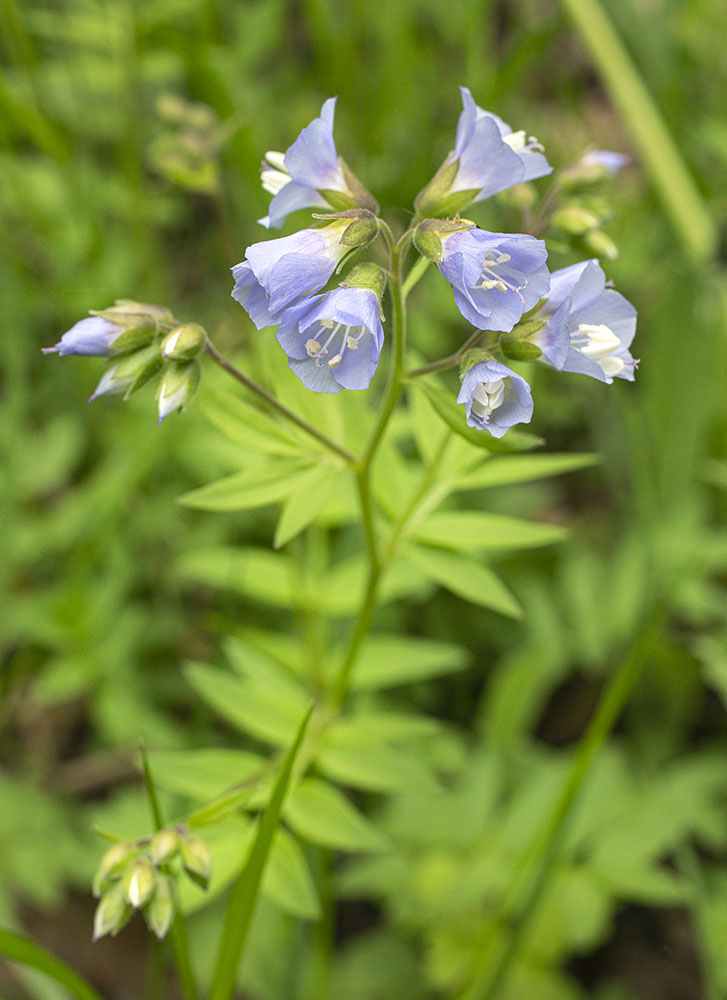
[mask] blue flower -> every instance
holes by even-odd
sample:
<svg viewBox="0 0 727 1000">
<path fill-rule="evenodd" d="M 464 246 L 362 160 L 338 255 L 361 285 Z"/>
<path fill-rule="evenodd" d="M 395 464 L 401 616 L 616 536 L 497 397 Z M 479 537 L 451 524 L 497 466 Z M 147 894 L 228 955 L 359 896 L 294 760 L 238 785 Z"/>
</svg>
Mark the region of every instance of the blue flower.
<svg viewBox="0 0 727 1000">
<path fill-rule="evenodd" d="M 254 244 L 247 248 L 245 260 L 231 268 L 236 283 L 231 294 L 246 310 L 258 329 L 279 324 L 288 309 L 325 285 L 344 256 L 351 251 L 351 245 L 342 243 L 342 239 L 351 222 L 350 218 L 335 220 L 322 228 L 302 230 L 289 236 Z"/>
<path fill-rule="evenodd" d="M 583 155 L 579 160 L 575 166 L 583 168 L 590 168 L 597 167 L 602 168 L 609 174 L 615 174 L 630 162 L 630 156 L 616 152 L 600 150 L 592 150 Z"/>
<path fill-rule="evenodd" d="M 261 168 L 261 181 L 265 190 L 273 194 L 268 216 L 258 221 L 266 227 L 279 228 L 290 213 L 303 208 L 331 207 L 339 210 L 359 206 L 378 212 L 378 206 L 337 153 L 333 137 L 333 123 L 336 98 L 331 98 L 323 104 L 321 115 L 308 125 L 284 154 L 276 151 L 267 152 Z"/>
<path fill-rule="evenodd" d="M 341 286 L 288 311 L 276 337 L 288 356 L 290 367 L 307 388 L 317 392 L 336 393 L 343 388 L 359 390 L 367 388 L 377 367 L 384 337 L 381 321 L 379 299 L 375 291 L 369 288 Z"/>
<path fill-rule="evenodd" d="M 525 312 L 535 306 L 548 289 L 550 278 L 546 265 L 547 251 L 544 242 L 528 235 L 491 233 L 475 227 L 441 235 L 441 253 L 438 265 L 441 273 L 453 287 L 456 304 L 464 317 L 475 327 L 495 331 L 510 332 Z"/>
<path fill-rule="evenodd" d="M 464 375 L 457 402 L 465 405 L 468 426 L 478 429 L 487 429 L 494 437 L 501 438 L 510 427 L 518 423 L 529 423 L 533 412 L 533 403 L 529 385 L 523 378 L 501 363 L 494 360 L 475 363 Z"/>
<path fill-rule="evenodd" d="M 585 374 L 610 384 L 616 376 L 633 382 L 636 363 L 629 351 L 636 329 L 636 310 L 621 294 L 606 286 L 605 274 L 596 260 L 587 260 L 556 271 L 551 277 L 551 287 L 545 302 L 532 316 L 533 320 L 546 320 L 545 326 L 529 339 L 543 350 L 543 361 L 561 370 Z"/>
<path fill-rule="evenodd" d="M 124 332 L 123 328 L 104 319 L 100 316 L 93 316 L 81 320 L 63 334 L 59 342 L 50 347 L 41 349 L 45 354 L 54 353 L 61 355 L 74 355 L 108 357 L 114 353 L 111 344 Z"/>
<path fill-rule="evenodd" d="M 545 176 L 553 171 L 543 154 L 541 145 L 523 130 L 515 131 L 495 114 L 485 111 L 476 104 L 468 88 L 460 87 L 463 108 L 458 121 L 455 146 L 432 180 L 417 197 L 415 204 L 419 215 L 451 215 L 478 201 L 485 199 L 516 184 Z"/>
</svg>

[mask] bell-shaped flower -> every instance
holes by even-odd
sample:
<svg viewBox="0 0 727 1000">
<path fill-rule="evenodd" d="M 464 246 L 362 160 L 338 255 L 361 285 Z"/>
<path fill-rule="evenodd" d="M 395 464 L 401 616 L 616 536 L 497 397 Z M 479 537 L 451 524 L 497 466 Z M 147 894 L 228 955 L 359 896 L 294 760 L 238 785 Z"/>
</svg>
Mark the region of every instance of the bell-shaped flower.
<svg viewBox="0 0 727 1000">
<path fill-rule="evenodd" d="M 323 287 L 346 255 L 351 252 L 352 247 L 369 241 L 359 234 L 357 227 L 373 226 L 373 231 L 378 232 L 376 221 L 371 213 L 361 211 L 332 221 L 321 228 L 302 230 L 286 237 L 257 243 L 247 248 L 245 260 L 231 268 L 236 283 L 231 294 L 246 310 L 258 329 L 279 324 L 287 310 Z"/>
<path fill-rule="evenodd" d="M 454 150 L 450 153 L 432 180 L 417 197 L 415 205 L 420 216 L 451 215 L 462 210 L 472 203 L 485 199 L 516 184 L 544 176 L 553 172 L 538 141 L 523 130 L 514 131 L 498 116 L 479 107 L 475 102 L 468 88 L 460 87 L 463 107 L 458 123 Z"/>
<path fill-rule="evenodd" d="M 338 155 L 333 137 L 333 123 L 336 98 L 330 98 L 324 104 L 320 115 L 307 126 L 284 154 L 276 151 L 267 152 L 261 168 L 261 181 L 264 189 L 273 195 L 267 216 L 259 221 L 268 228 L 279 228 L 290 213 L 303 208 L 333 208 L 337 210 L 362 207 L 377 213 L 378 205 Z"/>
<path fill-rule="evenodd" d="M 349 275 L 349 280 L 335 289 L 314 298 L 287 312 L 276 337 L 288 356 L 290 367 L 307 388 L 317 392 L 336 393 L 343 388 L 358 390 L 367 388 L 377 368 L 384 337 L 380 314 L 380 293 L 383 286 L 374 272 L 381 272 L 377 265 L 362 265 Z M 359 284 L 356 272 L 366 273 L 375 275 L 372 281 Z"/>
<path fill-rule="evenodd" d="M 518 423 L 529 423 L 533 412 L 533 403 L 529 385 L 525 380 L 503 364 L 493 359 L 475 363 L 464 374 L 456 403 L 465 404 L 467 423 L 472 428 L 488 430 L 495 438 L 501 438 L 509 428 Z"/>
<path fill-rule="evenodd" d="M 509 332 L 526 312 L 536 305 L 549 288 L 550 277 L 546 266 L 547 252 L 544 242 L 528 235 L 492 233 L 473 227 L 440 235 L 441 249 L 437 263 L 440 271 L 453 288 L 455 301 L 462 315 L 475 327 L 493 331 Z"/>
<path fill-rule="evenodd" d="M 109 357 L 114 353 L 111 344 L 124 332 L 121 327 L 98 316 L 92 316 L 81 320 L 63 334 L 60 340 L 55 345 L 42 349 L 44 354 L 56 353 L 60 355 L 75 355 L 105 357 Z"/>
<path fill-rule="evenodd" d="M 543 350 L 543 361 L 563 371 L 586 374 L 610 384 L 616 376 L 633 382 L 636 363 L 629 351 L 636 329 L 636 309 L 621 294 L 606 286 L 605 275 L 597 260 L 587 260 L 552 273 L 550 290 L 544 303 L 532 316 L 532 320 L 546 320 L 544 327 L 529 339 Z"/>
</svg>

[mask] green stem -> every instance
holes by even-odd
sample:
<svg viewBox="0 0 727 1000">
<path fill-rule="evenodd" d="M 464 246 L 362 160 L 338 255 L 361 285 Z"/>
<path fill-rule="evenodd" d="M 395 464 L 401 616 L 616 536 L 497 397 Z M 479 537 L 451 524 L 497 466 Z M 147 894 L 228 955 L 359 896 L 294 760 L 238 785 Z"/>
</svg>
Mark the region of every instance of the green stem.
<svg viewBox="0 0 727 1000">
<path fill-rule="evenodd" d="M 426 272 L 429 266 L 430 262 L 426 257 L 421 256 L 414 266 L 412 267 L 402 285 L 402 298 L 405 301 L 413 288 L 423 276 Z"/>
<path fill-rule="evenodd" d="M 648 658 L 654 643 L 661 631 L 663 612 L 659 611 L 652 615 L 611 681 L 578 747 L 564 786 L 552 812 L 524 862 L 523 869 L 533 872 L 525 891 L 520 895 L 521 878 L 516 881 L 515 890 L 521 898 L 515 906 L 510 935 L 495 962 L 459 1000 L 496 1000 L 520 952 L 544 894 L 557 870 L 556 865 L 574 803 L 580 791 L 595 757 L 605 742 L 621 714 Z"/>
<path fill-rule="evenodd" d="M 185 922 L 178 908 L 178 901 L 175 897 L 175 916 L 169 931 L 170 940 L 182 992 L 186 1000 L 198 1000 L 197 988 L 191 961 L 191 956 L 187 931 Z M 145 783 L 154 825 L 156 831 L 164 829 L 164 821 L 146 751 L 142 743 L 140 749 Z"/>
<path fill-rule="evenodd" d="M 204 352 L 225 371 L 292 423 L 350 464 L 357 465 L 358 459 L 354 454 L 313 426 L 283 404 L 271 393 L 240 370 L 217 350 L 212 343 L 208 341 Z"/>
<path fill-rule="evenodd" d="M 409 379 L 433 373 L 453 367 L 459 364 L 466 351 L 476 344 L 477 341 L 485 331 L 479 330 L 475 330 L 465 343 L 454 353 L 446 357 L 411 370 L 406 373 L 406 378 Z"/>
<path fill-rule="evenodd" d="M 718 233 L 715 221 L 703 199 L 654 100 L 645 85 L 635 65 L 598 0 L 562 0 L 562 4 L 585 45 L 626 125 L 669 215 L 686 249 L 696 262 L 708 260 L 717 249 Z"/>
</svg>

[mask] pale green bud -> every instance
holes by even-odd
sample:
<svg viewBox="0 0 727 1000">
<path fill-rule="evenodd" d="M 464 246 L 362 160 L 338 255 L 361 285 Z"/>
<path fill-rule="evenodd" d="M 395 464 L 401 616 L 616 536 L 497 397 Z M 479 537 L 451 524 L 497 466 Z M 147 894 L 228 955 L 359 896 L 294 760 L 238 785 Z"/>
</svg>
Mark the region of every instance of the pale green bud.
<svg viewBox="0 0 727 1000">
<path fill-rule="evenodd" d="M 500 342 L 500 348 L 503 354 L 509 359 L 519 361 L 528 361 L 535 360 L 542 356 L 542 350 L 536 345 L 524 340 L 508 340 L 506 339 Z"/>
<path fill-rule="evenodd" d="M 133 911 L 126 901 L 122 884 L 118 882 L 105 892 L 97 905 L 94 918 L 94 925 L 93 940 L 96 941 L 106 934 L 115 935 L 127 922 Z"/>
<path fill-rule="evenodd" d="M 189 361 L 196 357 L 205 347 L 207 340 L 207 334 L 203 327 L 194 323 L 187 323 L 174 328 L 162 341 L 161 350 L 162 356 L 174 361 Z"/>
<path fill-rule="evenodd" d="M 163 362 L 158 343 L 138 349 L 122 357 L 113 368 L 113 380 L 123 383 L 128 383 L 125 394 L 125 399 L 139 389 L 161 369 Z"/>
<path fill-rule="evenodd" d="M 173 362 L 169 364 L 160 383 L 158 394 L 158 400 L 159 424 L 170 414 L 186 408 L 196 393 L 201 377 L 200 365 L 196 360 L 187 362 Z"/>
<path fill-rule="evenodd" d="M 156 870 L 153 864 L 147 858 L 139 858 L 127 867 L 121 883 L 126 900 L 136 909 L 144 905 L 150 898 L 155 886 Z"/>
<path fill-rule="evenodd" d="M 597 229 L 588 233 L 584 238 L 583 243 L 587 251 L 591 253 L 598 258 L 605 258 L 611 260 L 616 259 L 619 253 L 616 245 L 606 234 L 603 230 Z"/>
<path fill-rule="evenodd" d="M 123 841 L 115 844 L 105 852 L 100 862 L 93 879 L 93 892 L 96 897 L 101 895 L 104 884 L 119 878 L 129 862 L 135 857 L 138 852 L 137 846 L 134 842 Z"/>
<path fill-rule="evenodd" d="M 152 839 L 149 852 L 152 862 L 157 865 L 171 859 L 177 851 L 179 847 L 179 836 L 176 831 L 169 829 L 164 829 L 157 832 Z"/>
<path fill-rule="evenodd" d="M 160 940 L 164 938 L 171 925 L 175 912 L 174 885 L 173 881 L 168 875 L 158 875 L 153 895 L 145 909 L 144 914 L 148 927 Z"/>
<path fill-rule="evenodd" d="M 454 215 L 471 204 L 479 193 L 479 189 L 451 191 L 452 186 L 459 170 L 459 159 L 450 162 L 446 161 L 439 169 L 431 180 L 418 194 L 414 204 L 418 216 L 426 217 Z"/>
<path fill-rule="evenodd" d="M 497 196 L 500 201 L 520 210 L 533 208 L 537 200 L 537 192 L 535 188 L 531 183 L 525 182 L 521 182 L 503 191 L 499 192 Z"/>
<path fill-rule="evenodd" d="M 445 219 L 426 219 L 418 225 L 414 231 L 412 240 L 415 247 L 421 254 L 433 263 L 438 264 L 442 257 L 442 239 L 454 233 L 468 230 L 474 227 L 475 223 L 469 220 L 457 218 L 453 220 Z"/>
<path fill-rule="evenodd" d="M 181 839 L 180 849 L 182 861 L 185 869 L 190 878 L 205 890 L 207 887 L 211 873 L 211 856 L 208 846 L 201 838 L 194 836 L 187 836 Z"/>
<path fill-rule="evenodd" d="M 595 213 L 583 207 L 575 205 L 569 205 L 560 209 L 553 214 L 551 221 L 552 226 L 572 236 L 581 236 L 598 227 L 601 221 Z"/>
<path fill-rule="evenodd" d="M 343 246 L 362 247 L 372 242 L 379 235 L 379 222 L 373 213 L 364 209 L 357 209 L 350 213 L 345 213 L 341 217 L 352 217 L 353 221 L 345 230 L 340 241 Z"/>
</svg>

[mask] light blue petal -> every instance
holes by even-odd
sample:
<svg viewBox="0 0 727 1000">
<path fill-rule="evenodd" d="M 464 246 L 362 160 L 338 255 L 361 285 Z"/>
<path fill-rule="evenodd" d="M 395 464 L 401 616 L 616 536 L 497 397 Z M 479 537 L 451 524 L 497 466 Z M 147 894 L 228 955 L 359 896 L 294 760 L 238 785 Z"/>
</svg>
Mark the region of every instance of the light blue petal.
<svg viewBox="0 0 727 1000">
<path fill-rule="evenodd" d="M 323 287 L 332 275 L 337 262 L 327 257 L 300 253 L 290 253 L 282 257 L 268 275 L 265 284 L 270 296 L 269 305 L 270 314 L 277 317 L 277 322 L 281 322 L 281 313 L 289 307 L 298 303 L 300 298 L 309 295 Z"/>
<path fill-rule="evenodd" d="M 246 261 L 232 267 L 235 284 L 231 294 L 247 312 L 258 330 L 274 324 L 274 320 L 269 311 L 269 298 L 263 287 L 258 283 L 250 266 Z"/>
<path fill-rule="evenodd" d="M 113 353 L 110 344 L 123 332 L 122 328 L 99 316 L 83 318 L 61 336 L 60 341 L 52 347 L 44 349 L 44 353 L 57 353 L 62 356 L 67 355 L 109 357 Z"/>
<path fill-rule="evenodd" d="M 568 321 L 571 305 L 570 299 L 566 299 L 549 319 L 544 328 L 528 339 L 543 351 L 542 361 L 557 369 L 561 369 L 565 362 L 570 346 L 570 335 L 568 327 Z"/>
<path fill-rule="evenodd" d="M 571 310 L 576 311 L 597 300 L 603 292 L 605 285 L 605 275 L 597 260 L 593 259 L 579 262 L 566 268 L 555 271 L 551 276 L 551 285 L 544 313 L 554 312 L 567 297 L 571 300 Z"/>
<path fill-rule="evenodd" d="M 313 188 L 291 181 L 284 186 L 271 200 L 269 208 L 269 214 L 265 220 L 259 220 L 269 228 L 280 228 L 289 214 L 295 211 L 305 208 L 316 208 L 320 207 L 327 208 L 328 204 L 322 196 Z"/>
<path fill-rule="evenodd" d="M 336 381 L 330 368 L 326 364 L 317 365 L 315 359 L 310 358 L 302 361 L 290 359 L 289 366 L 305 386 L 313 391 L 332 394 L 340 391 L 343 387 Z"/>
<path fill-rule="evenodd" d="M 522 181 L 524 174 L 524 168 L 520 159 L 501 138 L 496 124 L 487 118 L 482 118 L 474 123 L 469 140 L 459 155 L 459 166 L 451 191 L 472 190 L 479 191 L 474 201 L 479 201 Z"/>
<path fill-rule="evenodd" d="M 622 347 L 627 348 L 631 345 L 635 334 L 637 313 L 635 307 L 619 293 L 611 289 L 606 289 L 595 302 L 580 310 L 573 310 L 571 314 L 571 323 L 573 328 L 582 323 L 589 324 L 603 324 L 609 327 L 621 342 Z"/>
<path fill-rule="evenodd" d="M 332 133 L 335 98 L 327 102 L 324 106 L 325 117 L 316 118 L 304 129 L 285 153 L 285 166 L 294 181 L 314 189 L 323 189 L 346 190 Z"/>
</svg>

